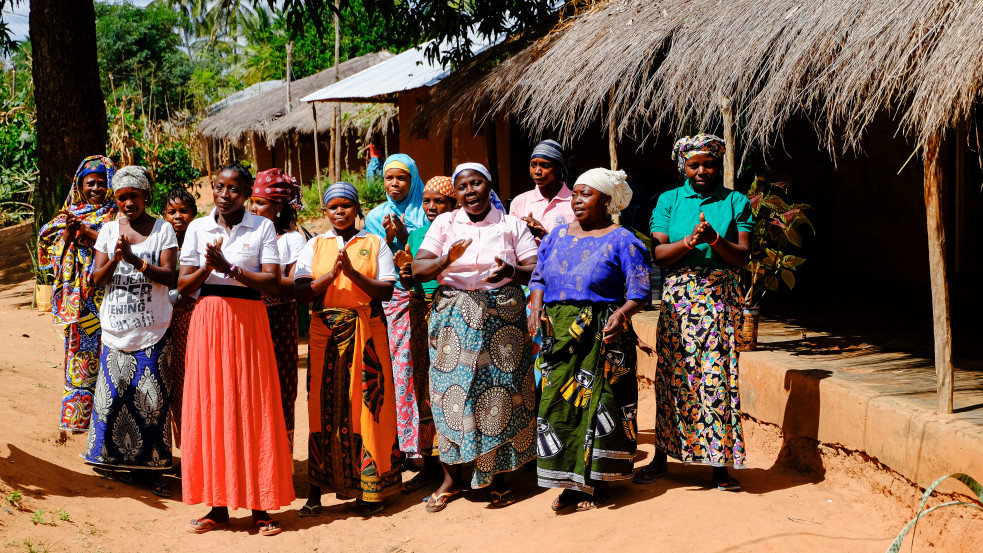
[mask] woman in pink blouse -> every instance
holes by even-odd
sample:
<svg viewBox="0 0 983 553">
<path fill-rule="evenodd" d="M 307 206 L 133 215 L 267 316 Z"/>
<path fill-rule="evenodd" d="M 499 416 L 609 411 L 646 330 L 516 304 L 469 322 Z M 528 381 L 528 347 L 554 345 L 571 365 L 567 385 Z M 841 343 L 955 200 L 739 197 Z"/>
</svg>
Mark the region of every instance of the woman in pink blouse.
<svg viewBox="0 0 983 553">
<path fill-rule="evenodd" d="M 531 342 L 525 326 L 525 298 L 520 284 L 527 284 L 537 261 L 537 245 L 526 224 L 491 204 L 491 178 L 486 168 L 478 163 L 460 164 L 453 174 L 454 189 L 461 208 L 436 217 L 411 264 L 414 280 L 438 280 L 429 327 L 430 345 L 430 394 L 440 458 L 445 475 L 442 485 L 427 501 L 427 511 L 437 512 L 466 487 L 461 478 L 461 464 L 475 462 L 470 488 L 492 487 L 492 507 L 502 507 L 516 502 L 505 483 L 503 474 L 535 459 L 535 393 Z"/>
</svg>

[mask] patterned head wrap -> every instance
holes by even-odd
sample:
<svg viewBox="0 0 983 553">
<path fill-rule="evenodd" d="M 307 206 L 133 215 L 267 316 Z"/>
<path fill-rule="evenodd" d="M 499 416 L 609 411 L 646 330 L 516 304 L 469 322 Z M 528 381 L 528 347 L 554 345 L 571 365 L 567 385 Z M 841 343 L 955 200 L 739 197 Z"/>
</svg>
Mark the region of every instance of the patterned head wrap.
<svg viewBox="0 0 983 553">
<path fill-rule="evenodd" d="M 426 182 L 424 189 L 426 191 L 428 190 L 437 192 L 448 197 L 455 197 L 453 181 L 450 177 L 444 176 L 435 176 Z"/>
<path fill-rule="evenodd" d="M 537 144 L 534 148 L 530 157 L 530 161 L 537 158 L 541 159 L 545 159 L 558 165 L 560 170 L 561 179 L 565 179 L 567 172 L 564 159 L 564 151 L 562 145 L 553 140 L 544 140 Z"/>
<path fill-rule="evenodd" d="M 150 174 L 147 167 L 132 165 L 123 167 L 116 172 L 112 180 L 112 190 L 119 190 L 125 188 L 133 188 L 146 191 L 149 195 L 152 191 L 152 187 L 150 178 Z"/>
<path fill-rule="evenodd" d="M 632 199 L 633 193 L 626 180 L 626 173 L 620 170 L 614 171 L 603 168 L 594 168 L 583 173 L 576 181 L 576 185 L 585 185 L 611 197 L 611 201 L 607 209 L 608 214 L 616 215 L 626 208 Z"/>
<path fill-rule="evenodd" d="M 382 224 L 385 216 L 389 215 L 398 218 L 402 216 L 407 229 L 409 233 L 418 228 L 426 228 L 429 223 L 422 205 L 422 198 L 424 185 L 415 162 L 410 156 L 403 154 L 393 154 L 386 159 L 383 165 L 385 170 L 396 168 L 409 172 L 411 179 L 411 188 L 406 197 L 397 202 L 387 195 L 386 202 L 375 207 L 368 215 L 365 222 L 366 231 L 377 236 L 386 237 L 386 232 Z"/>
<path fill-rule="evenodd" d="M 58 324 L 78 323 L 82 307 L 90 301 L 97 298 L 98 289 L 93 284 L 94 256 L 93 243 L 83 236 L 73 241 L 66 242 L 62 237 L 67 224 L 64 215 L 59 215 L 40 229 L 38 241 L 38 252 L 39 269 L 53 269 L 54 277 L 52 299 L 52 314 Z M 72 187 L 62 209 L 82 219 L 84 223 L 94 230 L 99 230 L 105 223 L 115 219 L 118 211 L 116 202 L 111 190 L 115 169 L 113 162 L 105 156 L 98 155 L 85 158 L 76 171 Z M 104 173 L 110 188 L 103 204 L 96 206 L 87 202 L 81 189 L 81 184 L 85 176 L 94 173 Z"/>
<path fill-rule="evenodd" d="M 350 183 L 343 181 L 339 181 L 328 187 L 324 194 L 323 201 L 325 205 L 332 199 L 340 198 L 349 199 L 357 205 L 360 205 L 359 194 L 355 186 Z"/>
<path fill-rule="evenodd" d="M 718 159 L 722 159 L 726 149 L 726 143 L 720 138 L 711 134 L 698 134 L 691 137 L 685 137 L 677 141 L 674 146 L 672 156 L 677 162 L 680 173 L 684 173 L 685 162 L 693 156 L 703 154 L 710 155 Z"/>
<path fill-rule="evenodd" d="M 288 204 L 296 210 L 302 209 L 301 190 L 296 179 L 277 168 L 273 168 L 257 174 L 251 196 Z"/>
</svg>

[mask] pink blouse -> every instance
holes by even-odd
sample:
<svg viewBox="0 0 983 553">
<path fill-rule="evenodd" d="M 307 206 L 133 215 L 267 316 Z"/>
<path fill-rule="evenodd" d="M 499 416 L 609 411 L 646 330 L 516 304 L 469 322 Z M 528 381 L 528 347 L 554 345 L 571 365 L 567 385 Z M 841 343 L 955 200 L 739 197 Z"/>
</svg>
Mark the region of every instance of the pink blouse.
<svg viewBox="0 0 983 553">
<path fill-rule="evenodd" d="M 472 242 L 459 259 L 449 265 L 437 278 L 438 283 L 462 290 L 486 290 L 498 288 L 512 280 L 506 279 L 496 283 L 489 283 L 482 280 L 492 273 L 496 266 L 495 256 L 512 265 L 537 253 L 537 245 L 526 224 L 518 218 L 492 207 L 484 219 L 478 222 L 472 222 L 464 209 L 458 209 L 452 212 L 439 215 L 430 226 L 419 249 L 440 256 L 446 254 L 454 242 L 471 238 Z"/>
</svg>

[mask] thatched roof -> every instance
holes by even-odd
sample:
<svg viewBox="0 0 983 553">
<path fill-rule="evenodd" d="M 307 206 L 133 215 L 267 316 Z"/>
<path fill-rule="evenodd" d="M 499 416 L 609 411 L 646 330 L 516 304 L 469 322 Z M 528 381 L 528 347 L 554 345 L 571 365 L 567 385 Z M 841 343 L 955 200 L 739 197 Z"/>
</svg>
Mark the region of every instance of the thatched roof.
<svg viewBox="0 0 983 553">
<path fill-rule="evenodd" d="M 268 145 L 272 146 L 284 136 L 292 133 L 314 135 L 314 122 L 312 108 L 317 110 L 318 128 L 319 135 L 327 132 L 333 124 L 335 106 L 341 106 L 341 130 L 343 134 L 352 131 L 366 134 L 385 133 L 398 114 L 395 105 L 386 103 L 361 104 L 325 102 L 316 102 L 312 104 L 305 103 L 296 108 L 288 114 L 273 121 L 266 125 L 265 134 Z"/>
<path fill-rule="evenodd" d="M 300 98 L 336 82 L 334 66 L 317 74 L 290 82 L 292 104 L 292 108 L 288 115 L 286 107 L 286 88 L 282 87 L 233 104 L 217 114 L 202 120 L 198 128 L 198 133 L 205 138 L 228 140 L 233 143 L 240 143 L 252 132 L 256 132 L 270 143 L 275 142 L 266 135 L 268 127 L 284 116 L 293 116 L 292 120 L 304 127 L 305 117 L 311 119 L 308 132 L 313 133 L 313 121 L 309 106 L 300 103 Z M 351 59 L 341 63 L 339 69 L 341 80 L 387 59 L 394 55 L 384 51 Z M 323 129 L 328 130 L 330 122 L 328 115 L 336 104 L 327 104 L 322 107 L 325 113 L 324 118 Z M 361 108 L 348 104 L 342 104 L 343 113 L 357 114 Z M 278 137 L 289 130 L 289 126 L 279 125 Z M 320 109 L 318 125 L 322 125 Z M 296 115 L 299 110 L 305 113 Z"/>
<path fill-rule="evenodd" d="M 771 145 L 788 118 L 799 113 L 811 118 L 825 145 L 854 146 L 877 113 L 885 110 L 895 116 L 903 132 L 922 145 L 937 131 L 968 117 L 983 88 L 983 2 L 976 0 L 893 0 L 887 3 L 856 0 L 719 0 L 710 3 L 687 0 L 611 0 L 584 14 L 562 20 L 555 30 L 490 71 L 478 68 L 435 86 L 433 105 L 420 116 L 434 116 L 437 127 L 474 113 L 479 119 L 495 112 L 510 112 L 534 135 L 555 129 L 569 140 L 607 116 L 611 89 L 618 132 L 639 131 L 643 134 L 663 126 L 678 131 L 712 127 L 719 123 L 721 97 L 731 98 L 744 140 L 765 147 Z"/>
</svg>

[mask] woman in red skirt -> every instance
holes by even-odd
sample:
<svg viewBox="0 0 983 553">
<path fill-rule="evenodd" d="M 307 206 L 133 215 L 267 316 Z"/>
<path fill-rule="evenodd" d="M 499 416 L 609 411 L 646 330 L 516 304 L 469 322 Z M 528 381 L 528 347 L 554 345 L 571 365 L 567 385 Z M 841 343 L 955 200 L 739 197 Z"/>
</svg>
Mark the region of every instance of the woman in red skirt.
<svg viewBox="0 0 983 553">
<path fill-rule="evenodd" d="M 192 520 L 187 530 L 193 533 L 204 533 L 229 522 L 229 509 L 251 508 L 253 521 L 260 535 L 276 535 L 282 530 L 266 511 L 289 505 L 294 499 L 290 456 L 274 351 L 261 292 L 278 293 L 280 264 L 274 227 L 270 220 L 251 214 L 244 208 L 253 184 L 251 173 L 237 163 L 222 169 L 212 185 L 215 210 L 189 224 L 182 250 L 178 289 L 187 296 L 200 288 L 201 295 L 192 316 L 187 347 L 182 426 L 182 457 L 183 501 L 189 504 L 205 503 L 213 508 L 200 519 Z"/>
</svg>

